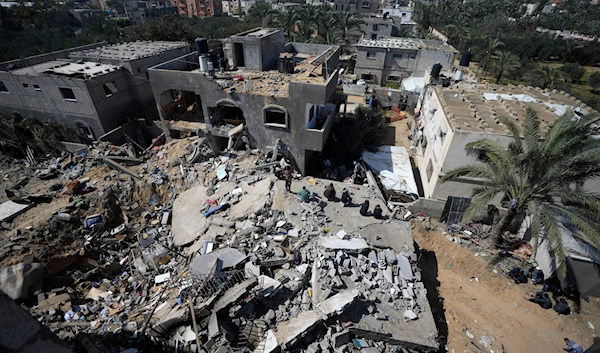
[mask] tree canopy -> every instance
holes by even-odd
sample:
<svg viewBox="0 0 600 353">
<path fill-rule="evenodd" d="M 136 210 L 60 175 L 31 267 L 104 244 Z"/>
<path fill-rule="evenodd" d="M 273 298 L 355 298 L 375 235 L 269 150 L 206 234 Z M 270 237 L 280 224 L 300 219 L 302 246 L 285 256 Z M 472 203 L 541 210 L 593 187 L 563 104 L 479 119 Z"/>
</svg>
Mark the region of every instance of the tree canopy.
<svg viewBox="0 0 600 353">
<path fill-rule="evenodd" d="M 600 194 L 583 192 L 573 185 L 581 185 L 585 182 L 600 176 L 600 141 L 596 137 L 600 132 L 598 118 L 589 116 L 581 117 L 569 111 L 557 120 L 544 137 L 540 122 L 535 111 L 528 108 L 523 127 L 519 127 L 514 120 L 507 118 L 500 118 L 501 122 L 511 131 L 513 141 L 506 147 L 493 140 L 486 139 L 470 143 L 465 147 L 469 153 L 484 153 L 486 158 L 479 162 L 459 167 L 447 172 L 441 182 L 445 182 L 464 177 L 479 179 L 482 184 L 473 189 L 472 200 L 463 217 L 463 221 L 470 221 L 498 195 L 502 195 L 511 202 L 508 210 L 493 230 L 494 241 L 498 245 L 502 244 L 502 236 L 517 214 L 525 214 L 530 217 L 532 235 L 534 239 L 547 241 L 550 249 L 556 256 L 560 265 L 561 271 L 565 270 L 565 251 L 560 229 L 560 225 L 573 226 L 597 247 L 600 247 Z"/>
</svg>

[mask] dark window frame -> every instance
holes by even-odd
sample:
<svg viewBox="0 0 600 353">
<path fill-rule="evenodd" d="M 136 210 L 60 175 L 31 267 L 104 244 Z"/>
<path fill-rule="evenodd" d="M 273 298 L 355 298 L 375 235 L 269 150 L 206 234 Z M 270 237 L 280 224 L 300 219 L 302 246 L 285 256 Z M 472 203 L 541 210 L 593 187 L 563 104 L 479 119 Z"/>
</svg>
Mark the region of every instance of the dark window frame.
<svg viewBox="0 0 600 353">
<path fill-rule="evenodd" d="M 69 101 L 76 102 L 77 100 L 76 96 L 75 96 L 74 92 L 71 88 L 67 87 L 59 87 L 59 92 L 60 90 L 61 95 L 65 101 Z"/>
</svg>

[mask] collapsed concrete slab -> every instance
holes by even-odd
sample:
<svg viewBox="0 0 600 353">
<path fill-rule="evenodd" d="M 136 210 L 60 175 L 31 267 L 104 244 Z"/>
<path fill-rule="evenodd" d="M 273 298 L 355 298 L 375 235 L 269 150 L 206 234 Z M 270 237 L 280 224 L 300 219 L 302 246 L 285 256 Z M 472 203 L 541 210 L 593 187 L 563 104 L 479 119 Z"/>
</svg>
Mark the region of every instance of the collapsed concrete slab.
<svg viewBox="0 0 600 353">
<path fill-rule="evenodd" d="M 321 237 L 321 246 L 327 249 L 331 249 L 356 250 L 360 250 L 367 249 L 369 246 L 365 240 L 360 238 L 353 238 L 345 240 L 346 239 L 340 239 L 337 237 Z"/>
<path fill-rule="evenodd" d="M 266 178 L 256 183 L 251 185 L 245 182 L 241 183 L 241 188 L 246 192 L 241 198 L 240 202 L 231 206 L 230 213 L 230 218 L 233 220 L 239 220 L 247 218 L 248 214 L 257 213 L 264 208 L 267 200 L 267 195 L 270 190 L 272 182 L 271 178 Z"/>
<path fill-rule="evenodd" d="M 284 348 L 296 338 L 306 332 L 307 332 L 321 321 L 321 317 L 317 311 L 306 311 L 298 314 L 298 316 L 289 320 L 289 321 L 279 323 L 275 335 L 278 344 Z"/>
<path fill-rule="evenodd" d="M 359 291 L 355 289 L 353 290 L 346 290 L 342 291 L 335 295 L 323 301 L 316 306 L 322 313 L 328 317 L 332 315 L 337 313 L 341 313 L 347 305 L 351 304 L 359 295 Z"/>
<path fill-rule="evenodd" d="M 248 279 L 241 283 L 237 284 L 228 290 L 224 293 L 222 295 L 213 306 L 213 311 L 217 312 L 227 307 L 232 304 L 238 300 L 244 295 L 248 293 L 248 289 L 256 285 L 257 283 L 257 277 L 253 277 Z"/>
<path fill-rule="evenodd" d="M 206 188 L 202 186 L 197 186 L 186 191 L 180 194 L 173 204 L 173 210 L 172 227 L 173 241 L 174 245 L 179 246 L 185 245 L 191 243 L 201 236 L 208 226 L 208 220 L 202 216 L 200 211 L 207 197 L 206 192 Z"/>
<path fill-rule="evenodd" d="M 205 276 L 212 273 L 217 273 L 236 266 L 248 257 L 237 249 L 229 248 L 216 250 L 208 254 L 195 256 L 189 267 L 190 271 L 193 276 Z"/>
</svg>

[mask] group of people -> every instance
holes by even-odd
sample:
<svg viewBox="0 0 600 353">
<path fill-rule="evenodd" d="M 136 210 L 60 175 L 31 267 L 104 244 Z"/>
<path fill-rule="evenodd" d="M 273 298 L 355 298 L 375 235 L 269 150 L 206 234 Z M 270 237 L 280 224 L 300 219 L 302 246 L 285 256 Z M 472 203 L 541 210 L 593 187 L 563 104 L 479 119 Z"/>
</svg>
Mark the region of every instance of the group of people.
<svg viewBox="0 0 600 353">
<path fill-rule="evenodd" d="M 544 309 L 552 309 L 559 314 L 568 315 L 571 313 L 571 309 L 565 297 L 565 296 L 570 297 L 567 293 L 563 292 L 560 283 L 556 277 L 545 280 L 543 272 L 541 268 L 538 266 L 525 271 L 518 267 L 512 269 L 508 274 L 517 284 L 526 283 L 531 279 L 532 283 L 543 285 L 542 289 L 529 297 L 525 299 L 537 304 Z M 548 293 L 552 293 L 552 297 L 551 299 Z M 554 300 L 554 305 L 552 300 Z"/>
<path fill-rule="evenodd" d="M 346 207 L 354 205 L 352 202 L 352 194 L 347 188 L 343 188 L 340 199 L 337 198 L 336 191 L 332 182 L 324 188 L 323 196 L 329 201 L 339 201 Z M 367 199 L 360 205 L 360 214 L 365 217 L 372 216 L 376 219 L 387 219 L 383 214 L 383 210 L 379 204 L 374 207 L 372 214 L 369 210 L 370 203 Z M 304 185 L 297 195 L 300 201 L 305 202 L 309 202 L 311 198 L 311 192 Z M 284 178 L 286 182 L 286 189 L 289 193 L 291 190 L 291 174 L 286 170 L 284 173 Z"/>
</svg>

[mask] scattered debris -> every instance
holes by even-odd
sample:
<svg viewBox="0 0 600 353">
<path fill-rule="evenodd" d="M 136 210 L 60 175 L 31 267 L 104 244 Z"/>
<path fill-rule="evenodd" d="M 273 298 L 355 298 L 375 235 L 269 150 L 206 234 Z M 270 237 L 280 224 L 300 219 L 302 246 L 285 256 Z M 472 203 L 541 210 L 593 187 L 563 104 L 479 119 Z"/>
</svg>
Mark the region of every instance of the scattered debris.
<svg viewBox="0 0 600 353">
<path fill-rule="evenodd" d="M 52 181 L 59 186 L 49 188 L 51 212 L 46 213 L 34 202 L 11 224 L 3 222 L 10 233 L 0 244 L 0 284 L 12 298 L 30 299 L 26 305 L 32 315 L 60 337 L 89 352 L 97 352 L 100 346 L 118 346 L 118 352 L 152 351 L 148 345 L 190 352 L 224 353 L 229 350 L 267 352 L 305 347 L 309 352 L 344 351 L 360 348 L 369 352 L 398 351 L 401 347 L 421 351 L 436 351 L 438 347 L 436 328 L 418 266 L 409 223 L 394 218 L 384 221 L 360 216 L 357 209 L 319 198 L 326 180 L 295 178 L 294 190 L 305 186 L 315 194 L 306 204 L 285 190 L 284 181 L 277 178 L 280 162 L 268 163 L 255 152 L 214 154 L 205 141 L 197 137 L 175 141 L 158 141 L 139 157 L 132 148 L 111 147 L 104 142 L 97 143 L 81 156 L 70 154 L 50 161 L 41 169 L 57 171 Z M 353 198 L 358 201 L 377 198 L 379 193 L 368 186 L 353 186 Z M 14 185 L 43 185 L 41 176 L 29 175 Z M 24 223 L 35 213 L 42 221 L 33 225 Z M 111 334 L 115 341 L 101 342 L 96 337 Z M 336 189 L 342 190 L 345 184 L 334 182 Z"/>
</svg>

